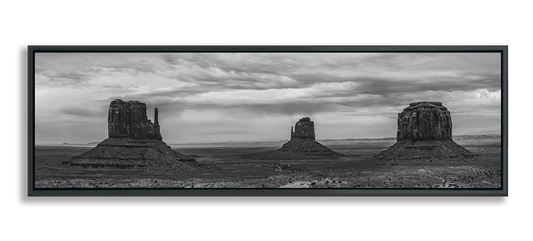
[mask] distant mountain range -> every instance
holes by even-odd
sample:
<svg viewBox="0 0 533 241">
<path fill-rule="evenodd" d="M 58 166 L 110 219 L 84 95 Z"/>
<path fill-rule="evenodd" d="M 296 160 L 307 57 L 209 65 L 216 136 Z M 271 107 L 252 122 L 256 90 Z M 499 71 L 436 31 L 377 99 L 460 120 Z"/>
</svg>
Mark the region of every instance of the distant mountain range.
<svg viewBox="0 0 533 241">
<path fill-rule="evenodd" d="M 83 143 L 71 143 L 65 142 L 61 144 L 64 145 L 96 145 L 100 143 L 101 142 L 97 142 Z"/>
<path fill-rule="evenodd" d="M 471 140 L 478 139 L 488 139 L 501 138 L 501 134 L 482 134 L 478 135 L 462 135 L 454 136 L 452 137 L 456 140 L 468 140 L 473 139 Z"/>
<path fill-rule="evenodd" d="M 495 135 L 494 132 L 495 131 L 491 131 L 489 130 L 487 131 L 483 131 L 473 132 L 465 134 L 466 135 Z"/>
</svg>

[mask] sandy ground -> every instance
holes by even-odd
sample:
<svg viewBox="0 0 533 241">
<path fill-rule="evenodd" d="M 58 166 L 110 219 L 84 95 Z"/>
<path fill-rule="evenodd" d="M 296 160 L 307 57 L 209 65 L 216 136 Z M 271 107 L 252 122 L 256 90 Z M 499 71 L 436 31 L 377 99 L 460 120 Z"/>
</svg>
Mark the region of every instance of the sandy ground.
<svg viewBox="0 0 533 241">
<path fill-rule="evenodd" d="M 501 188 L 501 147 L 498 139 L 483 139 L 481 140 L 458 140 L 457 142 L 479 156 L 471 159 L 463 160 L 446 160 L 378 161 L 368 159 L 394 143 L 390 141 L 369 141 L 357 143 L 339 141 L 326 144 L 333 150 L 346 155 L 345 157 L 333 159 L 281 160 L 253 160 L 245 157 L 249 154 L 277 149 L 271 146 L 233 147 L 182 147 L 176 150 L 184 154 L 198 156 L 197 160 L 200 164 L 198 173 L 168 175 L 164 174 L 148 173 L 140 169 L 123 169 L 68 167 L 62 162 L 91 148 L 88 147 L 48 146 L 37 146 L 35 154 L 35 188 L 217 188 Z"/>
</svg>

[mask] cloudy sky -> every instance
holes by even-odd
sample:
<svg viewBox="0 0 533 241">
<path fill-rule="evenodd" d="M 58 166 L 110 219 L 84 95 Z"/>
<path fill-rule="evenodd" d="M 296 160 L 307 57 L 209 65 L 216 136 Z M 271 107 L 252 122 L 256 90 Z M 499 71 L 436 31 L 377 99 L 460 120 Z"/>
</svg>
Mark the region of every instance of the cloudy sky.
<svg viewBox="0 0 533 241">
<path fill-rule="evenodd" d="M 149 117 L 153 120 L 153 109 L 158 106 L 163 138 L 168 144 L 229 141 L 281 140 L 290 138 L 290 128 L 300 118 L 308 116 L 315 122 L 317 139 L 396 137 L 397 115 L 412 101 L 439 101 L 451 111 L 454 135 L 489 133 L 500 133 L 501 83 L 500 55 L 492 53 L 133 53 L 37 53 L 35 60 L 35 131 L 36 143 L 85 143 L 107 139 L 107 110 L 111 101 L 115 99 L 142 101 L 147 104 Z"/>
</svg>

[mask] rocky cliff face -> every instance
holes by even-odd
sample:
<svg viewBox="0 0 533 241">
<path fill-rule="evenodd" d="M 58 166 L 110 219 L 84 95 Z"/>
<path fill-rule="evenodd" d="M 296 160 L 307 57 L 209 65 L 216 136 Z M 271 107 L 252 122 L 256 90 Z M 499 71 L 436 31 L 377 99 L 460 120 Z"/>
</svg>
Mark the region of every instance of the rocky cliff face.
<svg viewBox="0 0 533 241">
<path fill-rule="evenodd" d="M 440 140 L 444 141 L 448 140 L 452 140 L 452 124 L 450 112 L 443 106 L 441 102 L 417 102 L 415 103 L 410 103 L 410 106 L 406 108 L 402 112 L 398 114 L 398 122 L 397 141 L 408 140 L 417 141 L 436 140 Z"/>
<path fill-rule="evenodd" d="M 154 117 L 155 123 L 153 123 L 147 118 L 146 111 L 146 105 L 138 101 L 124 101 L 117 99 L 111 102 L 108 112 L 108 133 L 110 138 L 125 138 L 127 137 L 135 139 L 149 139 L 162 140 L 162 138 L 158 121 L 158 111 L 156 107 L 155 111 L 155 115 Z"/>
<path fill-rule="evenodd" d="M 310 139 L 315 140 L 315 136 L 314 123 L 315 122 L 311 121 L 309 117 L 304 117 L 297 122 L 294 128 L 292 126 L 291 129 L 291 139 L 299 138 L 300 139 Z"/>
</svg>

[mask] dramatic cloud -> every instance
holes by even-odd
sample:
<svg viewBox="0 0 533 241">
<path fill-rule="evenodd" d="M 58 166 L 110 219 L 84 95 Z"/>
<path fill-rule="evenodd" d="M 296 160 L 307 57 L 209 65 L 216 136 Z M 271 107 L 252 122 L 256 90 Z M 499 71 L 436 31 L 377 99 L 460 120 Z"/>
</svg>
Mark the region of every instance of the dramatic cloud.
<svg viewBox="0 0 533 241">
<path fill-rule="evenodd" d="M 499 54 L 483 53 L 174 53 L 43 53 L 36 54 L 36 138 L 38 143 L 84 142 L 97 141 L 106 138 L 107 107 L 112 99 L 138 100 L 147 104 L 151 116 L 155 107 L 159 107 L 164 137 L 169 143 L 261 140 L 268 139 L 288 139 L 291 125 L 304 116 L 310 116 L 316 123 L 318 138 L 347 138 L 396 136 L 396 115 L 412 101 L 440 101 L 451 110 L 454 126 L 454 134 L 485 133 L 499 133 L 501 105 L 501 64 Z"/>
</svg>

